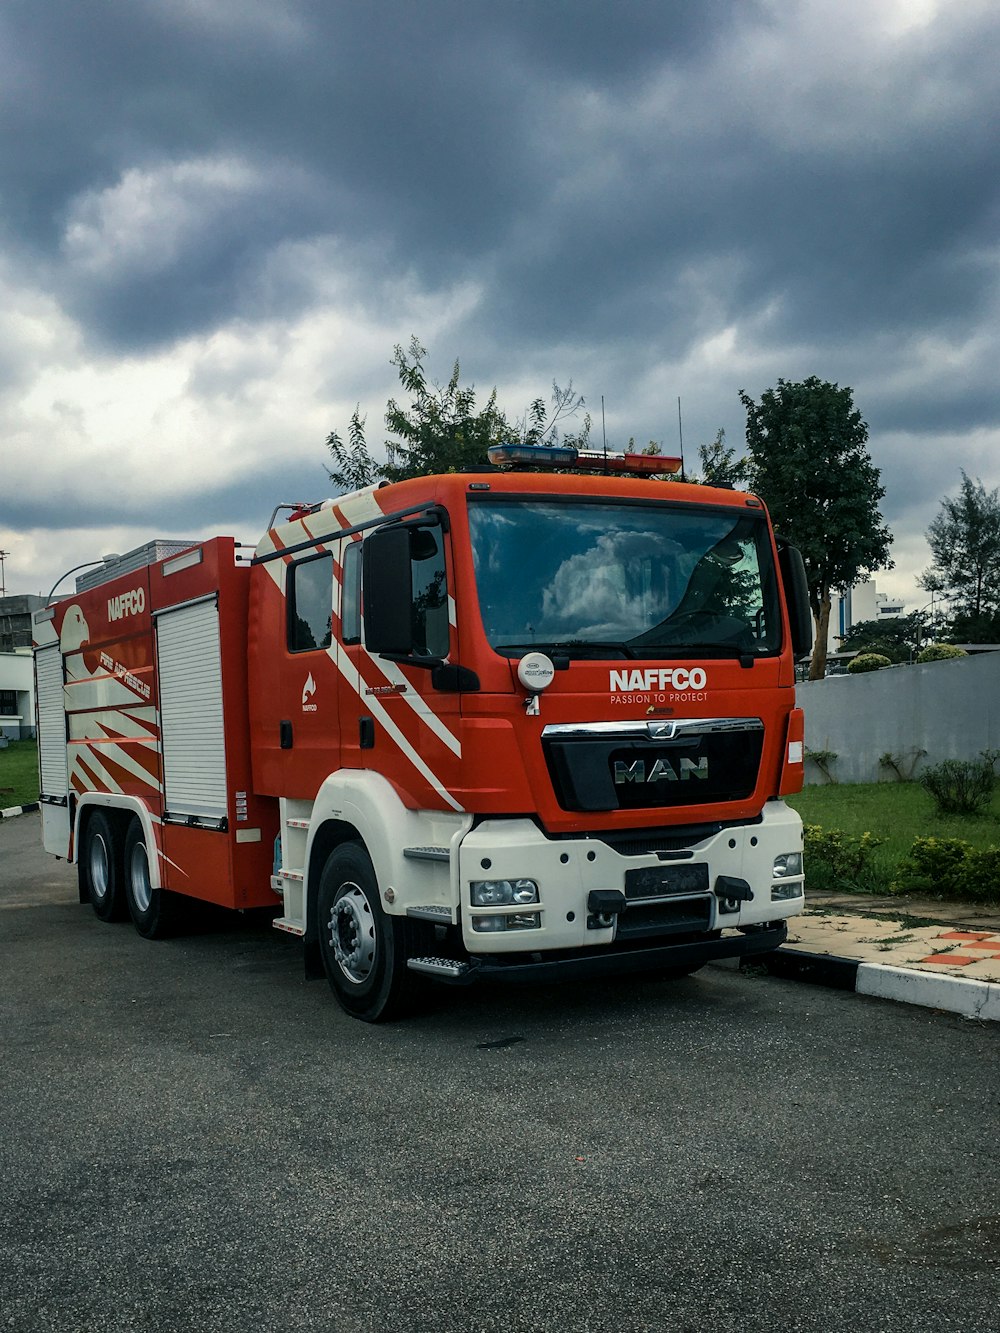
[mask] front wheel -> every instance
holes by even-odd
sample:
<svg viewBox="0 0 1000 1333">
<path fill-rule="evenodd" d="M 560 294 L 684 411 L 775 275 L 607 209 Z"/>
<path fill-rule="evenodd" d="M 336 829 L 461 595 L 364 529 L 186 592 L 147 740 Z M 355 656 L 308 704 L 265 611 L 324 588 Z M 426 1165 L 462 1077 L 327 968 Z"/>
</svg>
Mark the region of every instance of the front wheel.
<svg viewBox="0 0 1000 1333">
<path fill-rule="evenodd" d="M 94 810 L 89 817 L 83 838 L 82 858 L 82 871 L 85 888 L 93 909 L 99 919 L 106 922 L 122 919 L 125 914 L 121 880 L 121 847 L 118 833 L 111 821 L 102 810 Z"/>
<path fill-rule="evenodd" d="M 361 844 L 354 842 L 341 845 L 329 855 L 321 875 L 318 896 L 319 945 L 325 973 L 336 998 L 347 1013 L 364 1021 L 377 1022 L 398 1015 L 413 996 L 413 975 L 407 968 L 407 921 L 387 915 L 381 906 L 377 881 L 369 856 Z"/>
<path fill-rule="evenodd" d="M 175 895 L 166 890 L 152 887 L 148 851 L 141 823 L 135 817 L 130 824 L 125 842 L 124 863 L 125 898 L 134 926 L 140 935 L 150 939 L 161 938 L 172 932 L 177 918 Z"/>
</svg>

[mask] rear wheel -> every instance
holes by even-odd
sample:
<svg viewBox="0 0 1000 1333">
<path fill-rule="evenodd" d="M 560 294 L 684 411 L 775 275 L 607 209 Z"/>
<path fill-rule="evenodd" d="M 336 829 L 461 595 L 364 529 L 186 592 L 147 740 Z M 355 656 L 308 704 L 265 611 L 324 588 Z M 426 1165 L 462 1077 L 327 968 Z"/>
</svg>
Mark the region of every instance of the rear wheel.
<svg viewBox="0 0 1000 1333">
<path fill-rule="evenodd" d="M 413 975 L 407 968 L 408 922 L 385 914 L 381 906 L 378 886 L 371 860 L 361 844 L 353 842 L 340 845 L 330 855 L 321 874 L 318 898 L 319 942 L 324 969 L 334 994 L 346 1012 L 370 1023 L 397 1016 L 413 997 Z"/>
<path fill-rule="evenodd" d="M 118 834 L 112 822 L 102 810 L 95 810 L 89 815 L 83 839 L 82 858 L 82 873 L 87 894 L 97 918 L 107 922 L 122 919 L 125 914 L 121 869 L 121 848 Z"/>
<path fill-rule="evenodd" d="M 125 841 L 124 862 L 124 896 L 134 925 L 139 934 L 148 939 L 161 938 L 170 933 L 177 926 L 177 897 L 166 890 L 152 887 L 147 845 L 140 820 L 134 818 L 130 823 Z"/>
</svg>

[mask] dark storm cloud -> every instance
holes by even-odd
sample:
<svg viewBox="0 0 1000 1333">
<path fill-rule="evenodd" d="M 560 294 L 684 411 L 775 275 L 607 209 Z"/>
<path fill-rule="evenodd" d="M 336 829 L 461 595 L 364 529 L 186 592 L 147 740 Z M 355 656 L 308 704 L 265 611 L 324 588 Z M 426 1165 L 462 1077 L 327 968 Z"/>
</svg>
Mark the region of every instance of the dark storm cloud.
<svg viewBox="0 0 1000 1333">
<path fill-rule="evenodd" d="M 709 47 L 725 23 L 730 5 L 671 3 L 505 5 L 431 4 L 303 4 L 278 7 L 226 4 L 27 4 L 14 1 L 1 20 L 10 63 L 5 111 L 8 128 L 1 166 L 13 242 L 50 273 L 50 281 L 94 333 L 119 346 L 165 341 L 259 306 L 261 270 L 276 242 L 326 235 L 377 244 L 384 262 L 438 284 L 508 246 L 521 222 L 531 237 L 574 240 L 578 216 L 563 216 L 551 194 L 575 156 L 572 144 L 555 145 L 551 108 L 561 89 L 634 86 L 665 62 L 683 68 Z M 176 162 L 252 161 L 261 167 L 261 181 L 229 192 L 220 184 L 167 254 L 156 254 L 162 239 L 152 227 L 145 266 L 86 265 L 66 241 L 81 216 L 116 207 L 128 172 L 156 176 Z M 563 292 L 558 264 L 538 283 L 529 260 L 522 269 L 539 312 Z M 165 190 L 159 208 L 170 214 L 175 199 Z M 595 215 L 583 243 L 597 244 Z"/>
<path fill-rule="evenodd" d="M 123 493 L 80 495 L 78 488 L 69 481 L 63 489 L 55 485 L 43 496 L 13 501 L 0 498 L 0 524 L 26 530 L 51 528 L 54 511 L 61 507 L 69 526 L 77 530 L 103 530 L 124 527 L 150 533 L 150 538 L 179 534 L 196 536 L 205 532 L 225 533 L 254 546 L 264 531 L 276 503 L 318 502 L 331 496 L 334 489 L 320 459 L 313 467 L 283 463 L 249 469 L 249 474 L 214 485 L 202 485 L 188 495 L 165 495 L 154 492 L 131 497 Z"/>
<path fill-rule="evenodd" d="M 922 529 L 960 465 L 977 474 L 1000 421 L 996 344 L 1000 218 L 999 10 L 985 3 L 731 0 L 371 0 L 7 0 L 0 10 L 0 277 L 19 298 L 0 327 L 3 439 L 52 438 L 21 491 L 48 495 L 6 515 L 12 527 L 52 526 L 56 507 L 80 526 L 118 524 L 179 533 L 243 513 L 252 536 L 276 499 L 325 494 L 322 436 L 359 401 L 378 449 L 392 343 L 415 333 L 430 344 L 429 372 L 447 377 L 454 355 L 484 395 L 497 382 L 503 406 L 515 414 L 554 377 L 607 402 L 616 443 L 632 435 L 675 443 L 676 396 L 682 392 L 689 454 L 724 424 L 732 444 L 743 434 L 738 388 L 756 397 L 777 378 L 816 376 L 852 385 L 887 486 L 886 516 Z M 202 467 L 185 497 L 162 501 L 138 464 L 133 491 L 70 495 L 64 453 L 77 460 L 128 449 L 132 403 L 147 432 L 194 453 L 202 448 L 186 431 L 224 434 L 234 460 L 262 417 L 277 436 L 291 413 L 290 453 L 301 459 L 329 403 L 330 423 L 316 430 L 317 466 L 292 463 L 233 481 Z"/>
<path fill-rule="evenodd" d="M 867 114 L 890 125 L 861 125 L 850 82 L 827 103 L 804 92 L 793 108 L 799 127 L 778 135 L 741 104 L 754 69 L 741 67 L 738 34 L 764 22 L 761 7 L 734 3 L 459 3 L 169 4 L 132 0 L 85 6 L 66 0 L 41 5 L 13 0 L 2 16 L 8 68 L 2 173 L 12 244 L 30 256 L 93 335 L 121 348 L 165 342 L 232 317 L 295 309 L 313 299 L 307 277 L 276 291 L 266 280 L 268 259 L 279 244 L 325 236 L 370 247 L 381 272 L 414 273 L 429 287 L 478 274 L 499 341 L 514 335 L 541 345 L 586 323 L 591 337 L 634 341 L 662 356 L 684 349 L 709 317 L 723 321 L 768 308 L 771 339 L 918 326 L 973 314 L 992 295 L 992 257 L 986 252 L 998 222 L 1000 88 L 984 34 L 941 22 L 933 51 L 909 44 L 883 95 L 869 98 Z M 154 195 L 144 262 L 114 264 L 114 225 L 129 225 L 129 182 Z M 210 175 L 194 198 L 169 177 L 176 164 L 252 163 L 256 178 L 228 183 Z M 721 255 L 728 259 L 709 311 L 682 278 Z M 675 113 L 657 119 L 642 102 L 659 77 L 676 84 Z M 950 89 L 977 88 L 975 121 L 949 115 Z M 609 114 L 595 136 L 578 125 L 590 97 Z M 163 238 L 156 223 L 187 205 L 187 224 Z M 606 176 L 587 190 L 586 171 L 604 162 Z M 831 130 L 842 117 L 846 146 Z"/>
</svg>

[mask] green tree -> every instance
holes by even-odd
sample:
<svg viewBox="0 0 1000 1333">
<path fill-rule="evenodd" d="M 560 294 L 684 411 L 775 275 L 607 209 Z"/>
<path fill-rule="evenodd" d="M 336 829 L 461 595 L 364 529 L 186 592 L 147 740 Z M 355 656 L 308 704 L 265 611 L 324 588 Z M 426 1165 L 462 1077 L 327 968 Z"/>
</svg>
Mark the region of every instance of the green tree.
<svg viewBox="0 0 1000 1333">
<path fill-rule="evenodd" d="M 424 363 L 427 353 L 416 337 L 412 337 L 407 350 L 397 345 L 391 362 L 397 367 L 400 383 L 410 396 L 410 404 L 406 408 L 390 398 L 384 419 L 391 438 L 387 442 L 388 461 L 380 471 L 388 481 L 398 481 L 417 476 L 453 471 L 485 463 L 489 446 L 511 438 L 513 431 L 504 414 L 497 406 L 495 388 L 482 408 L 476 408 L 476 387 L 461 385 L 459 360 L 455 360 L 451 376 L 444 386 L 428 381 Z"/>
<path fill-rule="evenodd" d="M 328 435 L 326 442 L 335 465 L 327 471 L 342 493 L 352 492 L 374 484 L 381 476 L 381 470 L 371 457 L 365 438 L 365 418 L 360 417 L 360 405 L 351 416 L 348 432 L 348 441 L 346 446 L 336 429 Z"/>
<path fill-rule="evenodd" d="M 840 651 L 870 652 L 883 655 L 894 663 L 908 662 L 916 655 L 927 636 L 929 627 L 928 618 L 920 611 L 904 616 L 862 621 L 851 626 L 839 640 Z"/>
<path fill-rule="evenodd" d="M 766 390 L 758 403 L 741 390 L 739 395 L 747 413 L 747 443 L 753 487 L 767 503 L 777 530 L 802 551 L 809 585 L 810 602 L 816 632 L 808 679 L 820 679 L 825 675 L 831 594 L 868 578 L 876 570 L 893 567 L 888 553 L 892 539 L 877 505 L 886 493 L 879 474 L 867 451 L 868 427 L 854 406 L 852 390 L 811 377 L 797 384 L 779 379 L 776 388 Z"/>
<path fill-rule="evenodd" d="M 750 482 L 750 461 L 747 457 L 738 458 L 735 447 L 727 445 L 724 427 L 720 427 L 714 441 L 699 446 L 698 451 L 701 467 L 700 483 L 711 486 L 731 486 L 738 489 L 745 488 Z"/>
<path fill-rule="evenodd" d="M 406 349 L 397 344 L 391 361 L 410 402 L 405 406 L 390 398 L 384 420 L 390 437 L 385 440 L 386 463 L 377 463 L 372 456 L 359 406 L 351 417 L 346 444 L 335 429 L 325 440 L 334 464 L 328 471 L 332 481 L 345 490 L 355 490 L 381 480 L 398 481 L 417 476 L 448 472 L 485 464 L 490 444 L 521 442 L 534 445 L 562 440 L 581 448 L 589 447 L 591 420 L 588 414 L 569 432 L 567 428 L 585 404 L 570 382 L 566 389 L 553 382 L 550 408 L 540 396 L 532 402 L 520 419 L 512 422 L 498 406 L 495 388 L 483 406 L 477 406 L 475 386 L 461 384 L 460 362 L 456 359 L 449 380 L 443 386 L 429 380 L 425 366 L 427 351 L 414 336 Z"/>
<path fill-rule="evenodd" d="M 995 615 L 1000 609 L 1000 496 L 997 489 L 987 492 L 980 480 L 973 482 L 963 470 L 959 496 L 943 498 L 938 516 L 932 522 L 926 534 L 933 560 L 932 566 L 917 579 L 921 586 L 934 593 L 941 592 L 951 599 L 953 615 L 974 620 Z"/>
<path fill-rule="evenodd" d="M 1000 610 L 989 614 L 971 615 L 959 612 L 946 623 L 946 638 L 953 643 L 1000 643 Z"/>
</svg>

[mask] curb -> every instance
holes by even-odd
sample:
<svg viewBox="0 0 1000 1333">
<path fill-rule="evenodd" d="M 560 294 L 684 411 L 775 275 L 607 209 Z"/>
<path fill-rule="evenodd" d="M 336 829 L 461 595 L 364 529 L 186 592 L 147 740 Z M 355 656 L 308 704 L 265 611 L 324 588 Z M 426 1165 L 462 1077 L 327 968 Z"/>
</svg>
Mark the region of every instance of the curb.
<svg viewBox="0 0 1000 1333">
<path fill-rule="evenodd" d="M 792 949 L 780 949 L 771 954 L 759 956 L 752 961 L 764 964 L 770 974 L 784 979 L 804 981 L 869 996 L 946 1011 L 986 1021 L 1000 1021 L 1000 984 L 893 966 L 862 962 L 847 958 Z"/>
<path fill-rule="evenodd" d="M 39 801 L 27 803 L 23 805 L 0 809 L 0 820 L 4 820 L 16 817 L 25 814 L 34 812 L 39 809 Z"/>
</svg>

